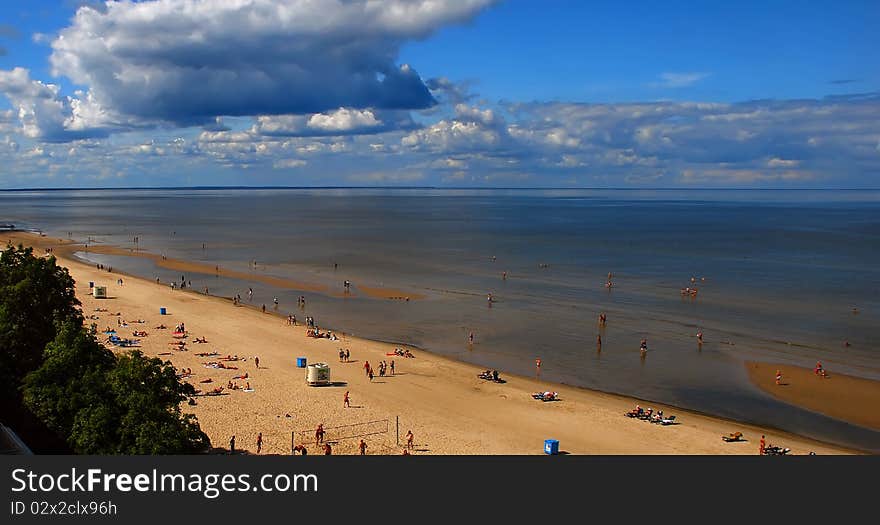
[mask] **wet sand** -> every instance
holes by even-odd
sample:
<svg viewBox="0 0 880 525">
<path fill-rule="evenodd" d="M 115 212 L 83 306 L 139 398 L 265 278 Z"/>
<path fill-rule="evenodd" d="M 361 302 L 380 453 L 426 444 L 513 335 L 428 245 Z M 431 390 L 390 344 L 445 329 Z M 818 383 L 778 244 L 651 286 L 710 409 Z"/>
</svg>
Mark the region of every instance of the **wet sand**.
<svg viewBox="0 0 880 525">
<path fill-rule="evenodd" d="M 58 240 L 17 233 L 0 236 L 0 241 L 11 240 L 37 245 L 36 252 L 53 245 L 60 264 L 67 267 L 78 284 L 77 293 L 89 323 L 117 329 L 119 337 L 132 337 L 135 329 L 149 333 L 140 339 L 140 351 L 172 362 L 178 368 L 192 368 L 193 376 L 185 379 L 205 391 L 232 381 L 242 386 L 249 382 L 254 391 L 226 390 L 222 396 L 198 397 L 196 406 L 184 406 L 184 411 L 194 413 L 215 447 L 225 447 L 233 434 L 238 448 L 254 453 L 257 433 L 263 433 L 263 453 L 290 454 L 292 432 L 297 431 L 295 442 L 307 444 L 311 454 L 320 453 L 314 442 L 314 427 L 322 422 L 337 454 L 356 454 L 358 434 L 366 434 L 367 454 L 400 454 L 407 429 L 415 434 L 413 454 L 543 454 L 544 439 L 559 439 L 561 451 L 574 454 L 757 454 L 759 435 L 765 434 L 769 443 L 791 448 L 793 454 L 843 454 L 856 452 L 776 430 L 736 422 L 630 398 L 545 382 L 536 377 L 523 377 L 500 373 L 508 382 L 501 384 L 478 379 L 480 368 L 414 349 L 415 359 L 393 356 L 394 345 L 340 335 L 341 341 L 307 338 L 305 326 L 288 326 L 283 317 L 233 305 L 230 300 L 187 291 L 172 290 L 166 285 L 124 275 L 122 286 L 115 283 L 120 276 L 65 257 Z M 310 387 L 305 384 L 305 371 L 295 365 L 297 356 L 330 364 L 333 386 Z M 638 404 L 676 416 L 678 424 L 665 426 L 625 417 L 623 413 Z M 367 378 L 363 367 L 366 360 L 377 370 L 379 361 L 393 359 L 397 368 L 395 376 Z M 224 362 L 236 370 L 207 368 L 204 364 L 220 358 L 195 355 L 204 352 L 241 356 L 239 361 Z M 184 351 L 173 350 L 172 327 L 183 321 L 190 335 Z M 89 294 L 88 281 L 107 286 L 110 299 L 95 299 Z M 557 391 L 561 400 L 546 403 L 532 398 L 533 391 Z M 737 431 L 744 433 L 746 442 L 725 443 L 720 436 Z M 339 363 L 338 348 L 349 348 L 352 362 Z M 350 391 L 352 408 L 343 408 L 344 392 Z M 195 337 L 206 337 L 207 344 L 193 343 Z M 160 306 L 167 309 L 167 315 L 159 315 Z M 247 372 L 247 379 L 231 379 Z M 254 358 L 259 356 L 260 368 L 255 367 Z M 162 322 L 168 329 L 155 328 Z M 124 319 L 127 327 L 117 326 Z"/>
<path fill-rule="evenodd" d="M 747 362 L 746 366 L 750 380 L 761 389 L 780 400 L 835 418 L 880 431 L 880 413 L 876 409 L 880 401 L 880 382 L 837 373 L 826 368 L 826 378 L 816 375 L 814 369 L 783 364 Z M 775 384 L 776 370 L 782 371 L 782 380 L 779 386 Z"/>
</svg>

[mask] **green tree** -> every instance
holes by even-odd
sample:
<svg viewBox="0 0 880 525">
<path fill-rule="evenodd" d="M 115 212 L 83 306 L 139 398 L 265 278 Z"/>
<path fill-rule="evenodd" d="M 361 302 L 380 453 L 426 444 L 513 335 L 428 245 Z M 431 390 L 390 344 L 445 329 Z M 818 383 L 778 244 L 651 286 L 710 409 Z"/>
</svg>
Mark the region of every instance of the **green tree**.
<svg viewBox="0 0 880 525">
<path fill-rule="evenodd" d="M 88 407 L 102 407 L 111 404 L 113 400 L 106 387 L 106 376 L 113 368 L 116 362 L 115 356 L 85 331 L 82 326 L 74 321 L 64 323 L 55 339 L 46 346 L 42 365 L 24 378 L 22 391 L 24 404 L 53 431 L 62 436 L 69 436 L 81 411 Z"/>
<path fill-rule="evenodd" d="M 194 416 L 182 413 L 180 404 L 196 393 L 192 385 L 180 382 L 172 365 L 157 358 L 148 358 L 139 351 L 132 350 L 118 358 L 115 366 L 108 375 L 107 385 L 115 399 L 119 417 L 114 428 L 118 439 L 115 453 L 128 454 L 175 454 L 202 452 L 210 449 L 210 441 L 200 428 Z M 72 438 L 79 441 L 79 428 L 75 428 Z"/>
<path fill-rule="evenodd" d="M 66 269 L 57 265 L 54 257 L 35 257 L 31 248 L 9 246 L 0 254 L 0 390 L 5 398 L 18 402 L 18 387 L 26 374 L 40 366 L 45 346 L 56 337 L 58 326 L 69 319 L 82 325 L 82 315 L 78 308 L 80 304 L 75 295 L 74 281 Z"/>
<path fill-rule="evenodd" d="M 193 386 L 179 381 L 171 364 L 155 358 L 147 358 L 137 350 L 118 357 L 107 350 L 82 328 L 71 324 L 65 326 L 56 339 L 46 347 L 46 359 L 41 367 L 26 377 L 23 390 L 26 405 L 52 429 L 66 438 L 70 447 L 79 454 L 177 454 L 203 452 L 211 446 L 208 438 L 200 429 L 194 416 L 181 413 L 180 404 L 195 393 Z"/>
</svg>

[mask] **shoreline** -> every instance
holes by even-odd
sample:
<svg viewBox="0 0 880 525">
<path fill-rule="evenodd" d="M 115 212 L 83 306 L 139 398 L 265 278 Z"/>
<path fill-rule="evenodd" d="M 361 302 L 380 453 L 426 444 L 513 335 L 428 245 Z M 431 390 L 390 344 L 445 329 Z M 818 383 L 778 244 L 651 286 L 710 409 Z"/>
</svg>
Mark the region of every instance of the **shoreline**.
<svg viewBox="0 0 880 525">
<path fill-rule="evenodd" d="M 127 250 L 113 245 L 92 244 L 86 247 L 81 243 L 71 242 L 63 245 L 61 254 L 70 258 L 81 260 L 73 254 L 79 251 L 114 256 L 135 257 L 149 260 L 161 268 L 205 275 L 218 276 L 247 281 L 256 281 L 273 287 L 310 292 L 336 298 L 348 295 L 355 296 L 358 294 L 331 291 L 326 285 L 311 283 L 269 275 L 256 273 L 250 273 L 221 267 L 217 264 L 213 267 L 209 264 L 166 257 L 143 249 L 136 250 L 132 249 Z M 424 294 L 377 286 L 361 286 L 355 285 L 355 290 L 360 291 L 366 296 L 379 299 L 420 300 L 425 298 Z M 81 249 L 75 249 L 78 245 Z"/>
<path fill-rule="evenodd" d="M 376 403 L 375 418 L 396 412 L 418 423 L 436 445 L 423 452 L 445 454 L 518 454 L 541 453 L 541 436 L 559 438 L 561 450 L 581 454 L 695 454 L 756 453 L 758 432 L 766 434 L 769 442 L 791 447 L 794 453 L 863 453 L 854 449 L 824 443 L 776 429 L 727 420 L 706 414 L 625 396 L 502 373 L 508 383 L 500 385 L 476 379 L 480 367 L 418 349 L 417 360 L 398 359 L 399 373 L 393 378 L 378 378 L 384 383 L 372 385 L 352 365 L 335 363 L 333 353 L 324 352 L 323 360 L 339 370 L 355 401 L 365 396 L 371 406 Z M 206 334 L 209 342 L 220 341 L 227 349 L 220 354 L 235 353 L 229 347 L 258 349 L 262 364 L 274 364 L 282 372 L 269 374 L 277 384 L 267 388 L 280 397 L 289 390 L 324 405 L 336 404 L 343 392 L 337 387 L 310 389 L 293 378 L 303 371 L 284 363 L 282 348 L 294 347 L 311 361 L 320 348 L 346 346 L 372 362 L 383 359 L 394 346 L 409 347 L 345 336 L 338 342 L 305 338 L 304 327 L 283 327 L 283 316 L 261 314 L 258 308 L 235 309 L 228 299 L 196 292 L 185 294 L 136 276 L 114 272 L 128 277 L 126 285 L 108 284 L 111 294 L 124 308 L 111 308 L 124 312 L 125 318 L 149 319 L 144 329 L 152 334 L 159 304 L 149 304 L 158 296 L 170 306 L 172 317 L 185 312 L 185 321 L 194 337 Z M 233 392 L 231 396 L 203 397 L 193 409 L 215 446 L 225 442 L 222 429 L 236 421 L 214 406 L 217 399 L 263 396 Z M 678 415 L 682 424 L 665 427 L 623 417 L 622 413 L 638 403 Z M 108 280 L 108 273 L 70 257 L 73 250 L 61 249 L 56 254 L 60 264 L 67 267 L 78 282 Z M 192 352 L 169 352 L 147 336 L 142 350 L 147 355 L 170 359 L 176 366 L 192 367 L 197 376 L 206 375 L 192 358 Z M 296 418 L 307 428 L 316 421 L 350 422 L 351 417 L 327 406 L 325 411 L 301 407 Z M 242 399 L 244 410 L 232 410 L 250 423 L 254 434 L 264 425 L 271 426 L 271 414 L 253 414 L 254 406 Z M 62 240 L 25 234 L 10 236 L 25 245 L 59 248 L 75 246 Z M 548 390 L 560 391 L 561 402 L 545 403 L 531 399 L 529 392 Z M 719 436 L 735 431 L 744 431 L 750 444 L 724 444 Z M 246 330 L 233 334 L 234 327 L 247 327 L 256 322 L 268 341 L 251 340 Z M 77 289 L 86 316 L 97 300 Z M 375 387 L 386 388 L 404 397 L 373 396 Z M 285 446 L 271 450 L 276 453 L 289 453 L 289 435 Z M 138 298 L 126 297 L 133 287 L 142 292 Z M 218 319 L 224 319 L 224 331 L 211 326 Z M 395 445 L 384 443 L 386 453 L 397 453 Z M 279 440 L 280 430 L 262 432 Z M 329 404 L 325 391 L 333 390 Z M 99 329 L 107 322 L 103 313 Z M 665 437 L 678 434 L 678 441 Z M 570 427 L 563 432 L 552 429 Z"/>
<path fill-rule="evenodd" d="M 821 414 L 872 430 L 880 430 L 880 414 L 871 409 L 880 398 L 880 382 L 826 370 L 827 377 L 821 377 L 815 374 L 814 369 L 788 364 L 746 361 L 745 365 L 751 382 L 758 388 L 779 400 Z M 777 370 L 781 371 L 783 378 L 780 385 L 775 385 L 775 374 Z"/>
</svg>

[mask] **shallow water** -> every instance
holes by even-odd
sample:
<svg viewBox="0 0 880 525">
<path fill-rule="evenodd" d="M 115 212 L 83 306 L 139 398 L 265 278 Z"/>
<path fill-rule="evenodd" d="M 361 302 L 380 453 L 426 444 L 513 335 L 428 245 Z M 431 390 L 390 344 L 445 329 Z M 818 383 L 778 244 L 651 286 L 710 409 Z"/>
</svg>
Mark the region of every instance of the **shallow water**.
<svg viewBox="0 0 880 525">
<path fill-rule="evenodd" d="M 272 298 L 278 296 L 280 314 L 313 315 L 319 324 L 369 338 L 402 342 L 499 370 L 534 375 L 534 359 L 542 359 L 541 376 L 549 380 L 635 396 L 775 427 L 880 452 L 880 434 L 774 401 L 750 385 L 743 366 L 745 360 L 779 361 L 810 367 L 820 359 L 828 370 L 880 379 L 880 357 L 875 350 L 880 311 L 880 271 L 874 261 L 880 250 L 880 191 L 487 190 L 275 189 L 271 190 L 121 190 L 0 192 L 0 222 L 41 229 L 49 235 L 132 247 L 136 235 L 139 248 L 176 258 L 328 285 L 334 294 L 269 289 L 260 283 L 192 274 L 193 289 L 229 296 L 254 288 L 254 303 L 272 308 Z M 88 254 L 89 259 L 152 279 L 179 280 L 181 273 L 158 268 L 149 260 Z M 372 300 L 358 293 L 358 284 L 402 289 L 426 295 L 423 301 Z M 608 314 L 601 352 L 596 349 L 597 317 L 602 310 Z M 693 275 L 699 294 L 694 300 L 679 295 Z M 353 282 L 353 297 L 336 297 L 345 278 Z M 649 352 L 642 360 L 637 349 L 642 336 L 648 338 Z M 305 311 L 295 307 L 299 294 L 308 297 Z M 612 289 L 604 287 L 608 271 L 614 272 Z M 699 347 L 693 334 L 703 330 L 705 343 Z M 476 343 L 468 348 L 466 335 L 473 330 Z"/>
</svg>

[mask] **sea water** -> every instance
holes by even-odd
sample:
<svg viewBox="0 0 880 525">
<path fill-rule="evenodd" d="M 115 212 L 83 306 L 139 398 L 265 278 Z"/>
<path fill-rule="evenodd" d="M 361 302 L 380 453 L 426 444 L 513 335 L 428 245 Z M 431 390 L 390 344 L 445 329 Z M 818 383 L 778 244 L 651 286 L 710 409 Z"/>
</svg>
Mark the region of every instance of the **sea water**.
<svg viewBox="0 0 880 525">
<path fill-rule="evenodd" d="M 743 362 L 755 360 L 811 367 L 819 359 L 828 370 L 880 380 L 877 328 L 880 322 L 880 191 L 679 190 L 475 190 L 337 189 L 188 189 L 32 191 L 0 192 L 0 222 L 44 231 L 47 235 L 141 249 L 175 258 L 326 286 L 331 293 L 273 289 L 259 282 L 198 274 L 185 275 L 195 289 L 229 297 L 254 289 L 253 303 L 274 309 L 273 298 L 279 298 L 278 313 L 314 316 L 320 325 L 364 337 L 407 344 L 500 371 L 535 376 L 537 358 L 542 379 L 648 399 L 809 435 L 821 439 L 880 452 L 880 434 L 775 401 L 749 383 Z M 82 257 L 154 280 L 180 281 L 180 272 L 157 267 L 147 259 L 81 253 Z M 358 292 L 358 285 L 389 288 L 423 296 L 420 300 L 375 299 Z M 639 341 L 647 338 L 649 353 L 640 356 Z M 699 289 L 696 297 L 680 294 L 686 286 Z M 608 316 L 604 330 L 596 322 L 601 311 Z M 343 281 L 352 281 L 352 293 L 343 295 Z M 306 309 L 296 306 L 299 295 L 306 295 Z M 695 332 L 703 331 L 704 344 L 697 345 Z"/>
</svg>

